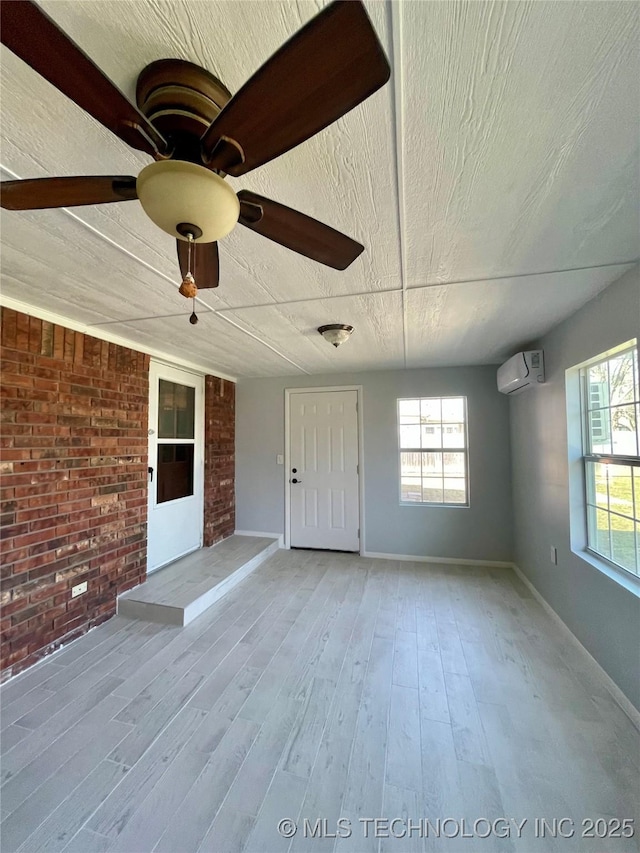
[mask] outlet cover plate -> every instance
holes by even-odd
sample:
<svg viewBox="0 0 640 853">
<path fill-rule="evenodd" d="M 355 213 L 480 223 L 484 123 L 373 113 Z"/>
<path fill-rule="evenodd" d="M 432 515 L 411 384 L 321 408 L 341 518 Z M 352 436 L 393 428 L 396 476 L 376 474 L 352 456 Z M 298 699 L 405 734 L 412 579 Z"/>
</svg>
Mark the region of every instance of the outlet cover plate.
<svg viewBox="0 0 640 853">
<path fill-rule="evenodd" d="M 86 581 L 78 584 L 72 587 L 72 599 L 86 592 L 88 587 L 88 582 Z"/>
</svg>

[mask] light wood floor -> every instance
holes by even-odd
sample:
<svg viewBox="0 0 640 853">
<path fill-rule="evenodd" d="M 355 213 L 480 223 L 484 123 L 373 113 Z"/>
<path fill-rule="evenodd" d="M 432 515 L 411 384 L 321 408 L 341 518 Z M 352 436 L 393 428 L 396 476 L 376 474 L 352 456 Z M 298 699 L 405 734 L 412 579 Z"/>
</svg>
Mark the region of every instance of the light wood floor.
<svg viewBox="0 0 640 853">
<path fill-rule="evenodd" d="M 115 618 L 6 685 L 1 692 L 4 754 L 1 767 L 2 851 L 129 851 L 206 851 L 212 853 L 291 851 L 532 851 L 618 851 L 637 850 L 637 796 L 640 773 L 638 733 L 589 668 L 583 652 L 568 641 L 510 570 L 445 567 L 358 558 L 339 554 L 280 551 L 206 613 L 183 629 Z M 598 831 L 616 831 L 615 819 L 636 819 L 636 839 L 587 839 L 583 819 L 599 820 Z M 535 819 L 562 819 L 564 837 L 537 839 Z M 507 839 L 501 822 L 485 840 L 489 820 L 526 820 L 519 839 L 513 822 Z M 300 826 L 292 841 L 279 836 L 277 825 L 282 818 L 293 818 Z M 385 824 L 362 823 L 367 818 L 392 819 L 395 838 L 384 838 Z M 304 818 L 317 837 L 304 837 Z M 340 832 L 351 837 L 331 838 L 341 817 Z M 442 838 L 433 837 L 439 818 Z"/>
</svg>

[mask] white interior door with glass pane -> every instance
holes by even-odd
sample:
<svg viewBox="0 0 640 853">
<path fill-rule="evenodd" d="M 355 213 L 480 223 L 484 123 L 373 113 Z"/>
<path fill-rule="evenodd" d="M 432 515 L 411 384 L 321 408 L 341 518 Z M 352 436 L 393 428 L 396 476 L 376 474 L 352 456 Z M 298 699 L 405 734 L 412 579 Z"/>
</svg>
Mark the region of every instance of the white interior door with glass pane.
<svg viewBox="0 0 640 853">
<path fill-rule="evenodd" d="M 287 486 L 289 490 L 289 543 L 291 547 L 352 551 L 359 551 L 359 494 L 357 390 L 314 392 L 289 392 L 289 465 Z"/>
<path fill-rule="evenodd" d="M 147 571 L 151 572 L 202 546 L 204 497 L 204 377 L 151 361 L 150 372 L 149 422 L 149 455 Z"/>
</svg>

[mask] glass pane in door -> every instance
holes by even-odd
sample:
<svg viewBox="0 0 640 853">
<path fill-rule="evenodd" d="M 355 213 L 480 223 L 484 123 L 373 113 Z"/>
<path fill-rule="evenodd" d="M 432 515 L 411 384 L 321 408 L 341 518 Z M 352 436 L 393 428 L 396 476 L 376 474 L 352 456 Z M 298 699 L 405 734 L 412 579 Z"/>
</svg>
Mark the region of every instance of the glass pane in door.
<svg viewBox="0 0 640 853">
<path fill-rule="evenodd" d="M 174 444 L 166 443 L 158 446 L 157 504 L 192 495 L 194 483 L 194 444 Z"/>
<path fill-rule="evenodd" d="M 160 379 L 159 384 L 158 415 L 158 438 L 163 439 L 194 439 L 195 407 L 195 388 Z"/>
<path fill-rule="evenodd" d="M 193 495 L 194 491 L 194 461 L 195 391 L 194 387 L 159 379 L 158 394 L 158 441 L 157 504 L 162 503 Z"/>
</svg>

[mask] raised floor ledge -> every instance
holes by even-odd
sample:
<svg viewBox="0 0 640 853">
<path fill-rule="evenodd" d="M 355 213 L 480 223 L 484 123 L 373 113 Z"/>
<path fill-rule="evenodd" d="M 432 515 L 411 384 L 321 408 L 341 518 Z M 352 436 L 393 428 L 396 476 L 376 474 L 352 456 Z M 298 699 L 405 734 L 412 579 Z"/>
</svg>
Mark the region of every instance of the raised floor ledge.
<svg viewBox="0 0 640 853">
<path fill-rule="evenodd" d="M 120 596 L 117 603 L 117 613 L 124 617 L 171 625 L 184 626 L 201 614 L 245 578 L 259 565 L 279 548 L 278 539 L 233 535 L 214 546 L 200 549 L 177 560 L 150 575 L 144 583 Z"/>
</svg>

